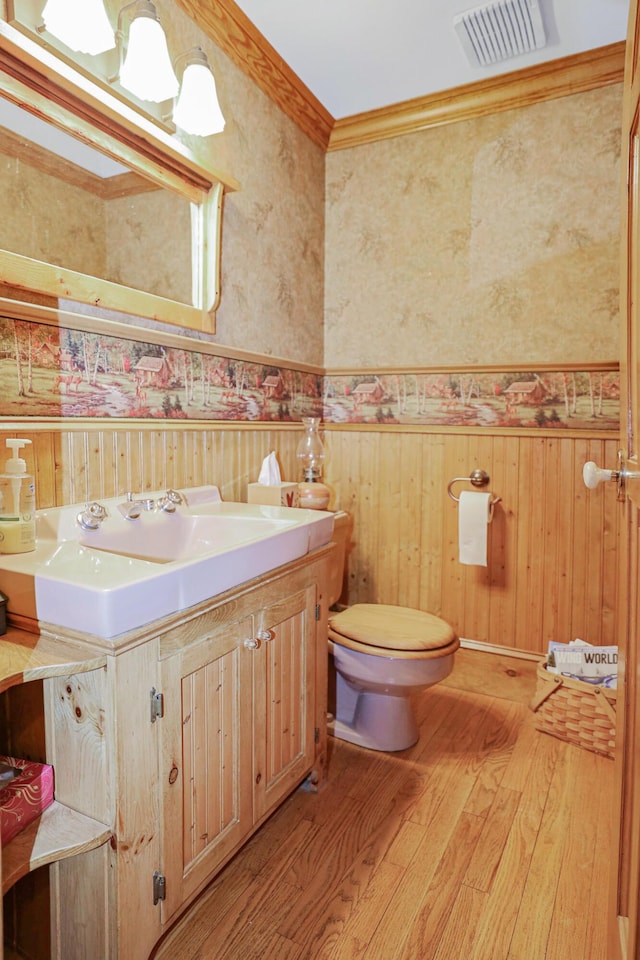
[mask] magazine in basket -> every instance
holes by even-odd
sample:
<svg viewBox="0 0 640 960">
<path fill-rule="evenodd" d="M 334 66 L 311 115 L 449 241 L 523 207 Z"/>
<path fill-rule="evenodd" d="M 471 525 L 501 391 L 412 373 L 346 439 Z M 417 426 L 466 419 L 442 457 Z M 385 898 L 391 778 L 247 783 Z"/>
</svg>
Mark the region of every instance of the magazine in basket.
<svg viewBox="0 0 640 960">
<path fill-rule="evenodd" d="M 617 687 L 618 646 L 595 646 L 587 644 L 582 641 L 573 641 L 569 644 L 550 641 L 548 647 L 547 664 L 547 670 L 551 673 L 559 674 L 574 679 L 578 679 L 588 683 L 613 689 Z"/>
</svg>

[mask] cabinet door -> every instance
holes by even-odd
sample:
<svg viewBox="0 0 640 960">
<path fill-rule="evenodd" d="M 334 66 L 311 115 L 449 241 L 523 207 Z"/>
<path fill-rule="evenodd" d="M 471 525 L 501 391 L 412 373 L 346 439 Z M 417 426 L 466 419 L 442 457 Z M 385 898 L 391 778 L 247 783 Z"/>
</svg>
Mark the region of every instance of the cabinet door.
<svg viewBox="0 0 640 960">
<path fill-rule="evenodd" d="M 312 768 L 314 757 L 314 699 L 316 616 L 316 587 L 311 586 L 265 607 L 257 619 L 257 635 L 261 640 L 260 647 L 254 651 L 254 818 L 259 820 L 295 788 Z"/>
<path fill-rule="evenodd" d="M 162 905 L 163 924 L 202 886 L 251 830 L 251 769 L 252 653 L 243 642 L 253 634 L 253 617 L 240 622 L 226 625 L 170 657 L 162 664 L 164 716 L 159 722 L 161 731 L 162 822 L 163 870 L 166 883 L 166 898 Z"/>
</svg>

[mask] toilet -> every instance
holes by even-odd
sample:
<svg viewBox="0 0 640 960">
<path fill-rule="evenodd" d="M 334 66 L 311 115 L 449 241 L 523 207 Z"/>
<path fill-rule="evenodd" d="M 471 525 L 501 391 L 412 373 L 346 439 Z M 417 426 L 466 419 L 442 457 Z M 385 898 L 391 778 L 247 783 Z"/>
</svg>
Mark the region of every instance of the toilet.
<svg viewBox="0 0 640 960">
<path fill-rule="evenodd" d="M 454 654 L 459 646 L 459 639 L 450 625 L 434 615 L 402 606 L 362 603 L 340 610 L 334 609 L 342 593 L 345 564 L 352 525 L 351 516 L 341 511 L 335 515 L 333 539 L 338 546 L 330 574 L 329 648 L 335 670 L 335 716 L 329 716 L 328 730 L 334 736 L 366 748 L 383 751 L 400 751 L 417 742 L 419 733 L 413 710 L 412 695 L 444 679 L 452 671 Z"/>
</svg>

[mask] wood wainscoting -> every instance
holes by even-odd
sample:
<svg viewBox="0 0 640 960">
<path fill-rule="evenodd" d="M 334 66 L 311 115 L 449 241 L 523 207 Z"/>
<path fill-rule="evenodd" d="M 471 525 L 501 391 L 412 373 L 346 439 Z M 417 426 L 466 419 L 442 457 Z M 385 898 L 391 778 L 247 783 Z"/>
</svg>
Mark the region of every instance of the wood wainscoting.
<svg viewBox="0 0 640 960">
<path fill-rule="evenodd" d="M 25 423 L 17 429 L 3 431 L 3 435 L 25 437 L 33 442 L 26 455 L 28 466 L 35 474 L 37 508 L 42 508 L 118 496 L 127 491 L 138 492 L 216 484 L 225 500 L 246 501 L 248 482 L 257 480 L 263 457 L 276 450 L 284 480 L 298 476 L 295 453 L 301 430 L 301 424 L 265 426 L 214 423 L 194 426 L 179 422 L 173 427 L 142 423 L 110 424 L 99 421 L 88 430 L 85 422 L 60 430 L 29 430 Z"/>
<path fill-rule="evenodd" d="M 587 459 L 610 468 L 615 467 L 618 439 L 534 434 L 512 435 L 470 434 L 348 427 L 326 430 L 326 481 L 334 487 L 336 503 L 354 515 L 354 534 L 349 566 L 348 601 L 395 603 L 431 611 L 449 621 L 463 638 L 543 654 L 550 639 L 565 641 L 578 637 L 594 643 L 616 644 L 616 544 L 620 519 L 614 484 L 588 492 L 582 480 L 582 466 Z M 454 477 L 468 477 L 475 468 L 484 469 L 491 477 L 489 489 L 500 498 L 489 530 L 488 567 L 464 566 L 458 562 L 458 506 L 447 496 L 447 486 Z M 453 492 L 474 488 L 469 484 L 457 484 Z"/>
<path fill-rule="evenodd" d="M 616 543 L 620 516 L 613 483 L 588 492 L 582 481 L 582 464 L 590 459 L 605 467 L 616 466 L 617 437 L 534 431 L 491 433 L 394 426 L 328 426 L 324 435 L 327 454 L 325 478 L 333 490 L 332 506 L 350 511 L 354 518 L 354 545 L 350 556 L 348 601 L 395 603 L 432 611 L 450 621 L 462 637 L 498 646 L 543 653 L 549 639 L 568 640 L 577 637 L 597 643 L 616 643 Z M 192 425 L 97 424 L 93 427 L 28 430 L 26 424 L 5 434 L 25 436 L 34 442 L 26 455 L 35 472 L 37 506 L 42 507 L 110 497 L 123 493 L 217 483 L 226 500 L 246 500 L 248 482 L 256 480 L 263 457 L 275 449 L 285 480 L 299 476 L 295 455 L 301 424 Z M 491 474 L 490 489 L 500 498 L 489 533 L 488 567 L 465 567 L 457 561 L 457 506 L 447 495 L 447 484 L 455 477 L 466 477 L 478 466 Z"/>
</svg>

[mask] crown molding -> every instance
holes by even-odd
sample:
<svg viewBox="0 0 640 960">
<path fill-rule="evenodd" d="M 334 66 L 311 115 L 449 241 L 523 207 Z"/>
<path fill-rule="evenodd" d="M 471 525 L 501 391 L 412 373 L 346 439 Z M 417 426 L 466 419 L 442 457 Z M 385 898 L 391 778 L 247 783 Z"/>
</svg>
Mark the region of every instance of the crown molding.
<svg viewBox="0 0 640 960">
<path fill-rule="evenodd" d="M 250 77 L 263 92 L 315 143 L 323 149 L 327 149 L 334 119 L 237 5 L 233 0 L 176 0 L 177 5 L 183 9 L 190 17 L 243 72 Z"/>
<path fill-rule="evenodd" d="M 590 90 L 623 81 L 624 72 L 625 42 L 620 42 L 589 51 L 458 87 L 377 110 L 337 120 L 331 133 L 328 150 L 333 151 L 419 131 L 432 127 L 480 117 Z"/>
<path fill-rule="evenodd" d="M 424 130 L 428 128 L 475 118 L 622 82 L 624 73 L 625 43 L 621 42 L 418 98 L 373 111 L 335 120 L 274 49 L 233 0 L 176 0 L 176 2 L 207 35 L 315 143 L 324 150 L 333 151 Z"/>
</svg>

